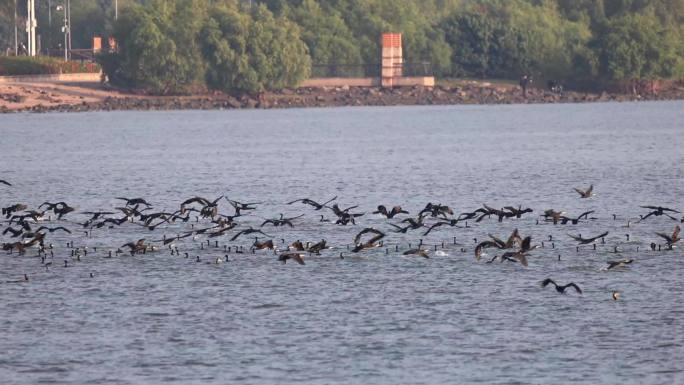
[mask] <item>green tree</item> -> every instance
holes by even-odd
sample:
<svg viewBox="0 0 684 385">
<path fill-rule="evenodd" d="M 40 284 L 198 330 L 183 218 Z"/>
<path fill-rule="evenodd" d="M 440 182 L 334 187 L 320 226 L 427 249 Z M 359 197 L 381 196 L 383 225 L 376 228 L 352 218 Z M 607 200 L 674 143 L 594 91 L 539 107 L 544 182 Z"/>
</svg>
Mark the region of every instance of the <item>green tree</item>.
<svg viewBox="0 0 684 385">
<path fill-rule="evenodd" d="M 547 1 L 533 2 L 521 0 L 492 1 L 475 0 L 468 2 L 466 9 L 455 13 L 441 23 L 447 40 L 453 49 L 454 74 L 462 76 L 497 77 L 517 78 L 521 73 L 532 72 L 547 78 L 559 79 L 570 78 L 573 73 L 576 62 L 590 62 L 590 57 L 584 49 L 591 36 L 589 26 L 583 21 L 572 22 L 562 17 L 555 3 Z"/>
<path fill-rule="evenodd" d="M 627 14 L 609 21 L 606 27 L 606 33 L 599 38 L 598 43 L 600 51 L 600 69 L 603 76 L 613 80 L 629 80 L 663 78 L 682 76 L 681 40 L 676 30 L 659 22 L 655 15 L 651 14 Z"/>
<path fill-rule="evenodd" d="M 114 34 L 119 46 L 119 51 L 102 57 L 103 69 L 113 82 L 144 88 L 156 93 L 166 94 L 186 92 L 200 86 L 204 71 L 204 65 L 197 40 L 206 14 L 204 6 L 205 2 L 201 0 L 153 0 L 149 5 L 128 8 L 121 16 L 115 28 Z"/>
<path fill-rule="evenodd" d="M 13 53 L 14 51 L 14 0 L 0 0 L 0 54 L 4 54 L 8 50 Z M 24 13 L 19 13 L 23 10 L 25 12 L 25 9 L 18 8 L 18 18 L 17 23 L 19 26 L 19 33 L 23 32 L 21 27 L 25 21 L 22 16 Z"/>
<path fill-rule="evenodd" d="M 355 75 L 363 75 L 362 67 L 350 66 L 362 64 L 361 52 L 352 33 L 338 13 L 333 10 L 325 10 L 315 0 L 303 0 L 299 5 L 291 7 L 281 7 L 282 15 L 298 24 L 301 29 L 301 38 L 307 44 L 312 63 L 319 66 L 323 66 L 322 76 Z"/>
<path fill-rule="evenodd" d="M 300 37 L 297 25 L 283 18 L 277 18 L 263 5 L 254 8 L 248 12 L 241 11 L 235 2 L 224 1 L 218 3 L 213 7 L 208 21 L 202 33 L 202 53 L 208 65 L 206 79 L 209 87 L 229 92 L 239 91 L 253 93 L 293 86 L 305 79 L 309 74 L 311 63 L 306 46 Z"/>
<path fill-rule="evenodd" d="M 443 22 L 442 28 L 444 29 L 447 41 L 453 48 L 453 74 L 457 76 L 464 76 L 475 75 L 484 78 L 490 74 L 490 55 L 493 49 L 495 30 L 498 28 L 493 19 L 486 17 L 483 13 L 473 12 L 457 13 Z"/>
<path fill-rule="evenodd" d="M 360 48 L 364 63 L 377 65 L 380 61 L 380 42 L 381 34 L 389 32 L 402 33 L 404 58 L 407 63 L 419 63 L 425 61 L 431 61 L 436 74 L 445 74 L 450 72 L 451 60 L 451 47 L 446 43 L 443 33 L 432 20 L 425 15 L 424 9 L 436 9 L 436 7 L 427 7 L 431 1 L 417 1 L 413 0 L 400 2 L 388 0 L 321 0 L 322 8 L 336 9 L 354 35 L 357 44 Z M 443 1 L 451 7 L 460 2 L 448 1 Z"/>
</svg>

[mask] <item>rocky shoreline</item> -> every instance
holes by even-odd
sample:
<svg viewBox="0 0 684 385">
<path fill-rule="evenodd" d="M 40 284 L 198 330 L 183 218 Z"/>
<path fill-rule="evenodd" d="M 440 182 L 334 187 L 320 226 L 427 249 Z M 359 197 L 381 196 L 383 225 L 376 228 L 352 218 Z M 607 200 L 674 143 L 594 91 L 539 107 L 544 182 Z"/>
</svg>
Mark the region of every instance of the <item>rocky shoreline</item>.
<svg viewBox="0 0 684 385">
<path fill-rule="evenodd" d="M 561 94 L 534 88 L 528 90 L 527 98 L 523 97 L 520 87 L 475 82 L 459 86 L 407 87 L 388 89 L 379 88 L 355 87 L 300 88 L 262 94 L 258 97 L 245 96 L 237 97 L 225 94 L 182 96 L 147 96 L 114 92 L 108 93 L 99 88 L 97 96 L 87 95 L 60 103 L 59 97 L 53 97 L 51 103 L 36 103 L 30 105 L 11 107 L 13 102 L 20 103 L 23 97 L 18 94 L 0 93 L 0 98 L 6 102 L 0 106 L 0 112 L 75 112 L 131 110 L 186 110 L 250 109 L 360 106 L 446 105 L 493 104 L 568 103 L 602 102 L 615 101 L 619 102 L 653 100 L 684 100 L 684 84 L 675 84 L 661 91 L 656 95 L 638 95 L 614 93 L 591 93 L 565 92 Z M 52 95 L 48 92 L 40 91 L 48 101 Z"/>
</svg>

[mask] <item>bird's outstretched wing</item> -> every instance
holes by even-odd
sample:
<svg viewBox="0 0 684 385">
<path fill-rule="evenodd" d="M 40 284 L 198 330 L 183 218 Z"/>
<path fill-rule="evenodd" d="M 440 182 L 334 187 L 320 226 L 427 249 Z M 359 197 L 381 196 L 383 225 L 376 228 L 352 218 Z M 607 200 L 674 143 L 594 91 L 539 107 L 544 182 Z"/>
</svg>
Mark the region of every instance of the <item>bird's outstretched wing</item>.
<svg viewBox="0 0 684 385">
<path fill-rule="evenodd" d="M 658 232 L 654 233 L 667 241 L 667 242 L 671 242 L 672 239 L 671 239 L 670 235 L 664 233 Z"/>
<path fill-rule="evenodd" d="M 577 218 L 578 220 L 584 218 L 588 218 L 588 215 L 593 213 L 596 211 L 592 210 L 590 211 L 588 211 L 583 213 L 579 216 Z"/>
<path fill-rule="evenodd" d="M 479 260 L 482 254 L 483 249 L 491 247 L 495 247 L 499 248 L 499 246 L 496 242 L 492 241 L 483 241 L 476 246 L 475 251 L 475 256 L 476 260 Z"/>
<path fill-rule="evenodd" d="M 567 288 L 568 287 L 573 287 L 576 291 L 577 293 L 582 294 L 582 291 L 579 286 L 574 283 L 570 283 L 564 286 Z"/>
<path fill-rule="evenodd" d="M 355 236 L 354 241 L 355 244 L 358 244 L 361 238 L 364 234 L 371 233 L 378 235 L 382 235 L 384 237 L 385 234 L 378 230 L 374 228 L 369 227 L 362 230 Z"/>
</svg>

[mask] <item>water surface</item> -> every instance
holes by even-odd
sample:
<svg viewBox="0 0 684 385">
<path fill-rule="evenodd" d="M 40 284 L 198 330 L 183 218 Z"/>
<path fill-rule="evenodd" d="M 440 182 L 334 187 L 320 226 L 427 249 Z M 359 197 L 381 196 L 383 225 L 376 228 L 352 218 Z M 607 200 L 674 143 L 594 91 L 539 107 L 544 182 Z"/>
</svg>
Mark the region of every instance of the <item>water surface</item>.
<svg viewBox="0 0 684 385">
<path fill-rule="evenodd" d="M 47 272 L 33 249 L 22 256 L 0 254 L 0 377 L 2 384 L 146 384 L 305 383 L 309 384 L 560 383 L 676 383 L 684 381 L 681 360 L 684 355 L 681 250 L 650 252 L 648 244 L 661 241 L 653 232 L 671 233 L 676 222 L 661 216 L 637 223 L 642 205 L 661 205 L 681 209 L 684 173 L 683 102 L 612 104 L 361 108 L 250 111 L 112 112 L 0 116 L 0 178 L 15 183 L 11 188 L 0 185 L 0 205 L 27 203 L 32 209 L 44 202 L 64 200 L 79 210 L 50 226 L 65 225 L 74 233 L 50 233 L 55 255 L 53 267 Z M 114 229 L 97 229 L 87 238 L 78 224 L 87 218 L 81 212 L 122 206 L 114 197 L 145 197 L 159 210 L 175 211 L 183 200 L 196 195 L 262 203 L 255 212 L 238 220 L 241 228 L 260 225 L 266 217 L 306 214 L 291 228 L 263 228 L 277 241 L 326 239 L 336 248 L 306 259 L 306 265 L 280 264 L 272 253 L 229 253 L 229 262 L 217 266 L 207 263 L 224 254 L 223 246 L 249 246 L 254 239 L 221 237 L 219 247 L 199 248 L 205 237 L 178 242 L 178 249 L 191 257 L 173 256 L 166 250 L 144 255 L 107 257 L 108 251 L 139 238 L 155 240 L 187 230 L 191 224 L 176 224 L 151 232 L 133 223 Z M 424 237 L 421 230 L 400 234 L 390 233 L 392 222 L 370 213 L 378 204 L 401 205 L 414 215 L 428 202 L 441 202 L 462 213 L 487 205 L 532 207 L 535 213 L 499 223 L 493 218 L 461 228 L 443 227 Z M 476 263 L 472 248 L 490 233 L 505 238 L 515 227 L 544 247 L 532 252 L 527 269 L 515 263 L 484 263 L 495 251 Z M 320 213 L 333 219 L 333 213 L 286 201 L 307 197 L 321 202 L 337 195 L 342 207 L 359 205 L 354 211 L 367 213 L 352 227 L 318 222 Z M 384 247 L 351 256 L 346 249 L 357 232 L 369 225 L 389 233 Z M 537 224 L 538 214 L 551 208 L 576 215 L 592 209 L 596 219 L 573 225 Z M 552 288 L 540 289 L 539 282 L 547 277 L 580 285 L 585 294 L 558 295 Z M 424 259 L 400 255 L 421 240 L 430 248 L 436 245 L 449 255 Z M 580 248 L 566 234 L 594 235 L 610 230 L 604 244 Z M 628 268 L 600 272 L 607 260 L 635 259 Z M 68 240 L 91 251 L 78 262 L 71 257 Z M 572 188 L 594 185 L 597 196 L 581 200 Z M 623 293 L 620 302 L 610 300 L 613 289 Z M 27 274 L 30 283 L 6 283 Z M 220 211 L 230 215 L 233 209 L 223 200 Z"/>
</svg>

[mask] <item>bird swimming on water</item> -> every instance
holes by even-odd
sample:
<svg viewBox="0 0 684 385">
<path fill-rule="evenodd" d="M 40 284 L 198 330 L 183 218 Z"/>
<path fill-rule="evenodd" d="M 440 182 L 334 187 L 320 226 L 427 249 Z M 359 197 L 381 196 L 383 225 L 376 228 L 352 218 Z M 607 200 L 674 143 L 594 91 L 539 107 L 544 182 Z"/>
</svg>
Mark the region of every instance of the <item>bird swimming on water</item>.
<svg viewBox="0 0 684 385">
<path fill-rule="evenodd" d="M 19 280 L 7 281 L 4 283 L 24 283 L 29 281 L 29 278 L 27 274 L 24 274 L 24 275 L 23 279 Z"/>
</svg>

